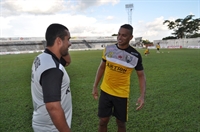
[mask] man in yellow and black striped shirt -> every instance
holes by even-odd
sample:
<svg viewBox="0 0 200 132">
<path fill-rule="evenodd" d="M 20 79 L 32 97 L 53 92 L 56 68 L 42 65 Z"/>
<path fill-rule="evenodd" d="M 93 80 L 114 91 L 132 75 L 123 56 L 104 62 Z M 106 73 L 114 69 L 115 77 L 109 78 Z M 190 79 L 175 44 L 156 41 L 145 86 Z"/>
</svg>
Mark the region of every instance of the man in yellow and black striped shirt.
<svg viewBox="0 0 200 132">
<path fill-rule="evenodd" d="M 146 81 L 142 63 L 142 58 L 139 52 L 129 45 L 129 42 L 133 37 L 132 33 L 133 31 L 132 25 L 126 24 L 121 26 L 119 30 L 117 39 L 118 43 L 116 44 L 107 46 L 103 51 L 102 60 L 97 71 L 93 88 L 93 95 L 96 100 L 98 97 L 98 84 L 103 76 L 103 80 L 101 86 L 101 92 L 99 100 L 98 115 L 100 119 L 99 124 L 99 132 L 107 131 L 107 125 L 109 121 L 110 116 L 112 115 L 116 117 L 116 121 L 118 126 L 118 131 L 126 131 L 125 123 L 128 118 L 128 101 L 130 90 L 130 77 L 133 70 L 136 70 L 137 75 L 139 80 L 140 90 L 141 95 L 138 99 L 137 103 L 140 104 L 136 109 L 138 110 L 142 108 L 144 104 L 145 91 L 146 87 Z"/>
<path fill-rule="evenodd" d="M 160 44 L 158 42 L 156 46 L 157 49 L 157 53 L 160 53 L 159 48 L 160 50 Z"/>
</svg>

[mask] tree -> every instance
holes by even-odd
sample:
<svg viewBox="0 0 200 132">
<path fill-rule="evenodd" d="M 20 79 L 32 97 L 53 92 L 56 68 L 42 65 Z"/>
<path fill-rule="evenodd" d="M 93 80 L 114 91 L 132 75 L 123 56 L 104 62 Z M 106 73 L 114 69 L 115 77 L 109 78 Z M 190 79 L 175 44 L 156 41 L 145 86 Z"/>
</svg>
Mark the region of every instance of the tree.
<svg viewBox="0 0 200 132">
<path fill-rule="evenodd" d="M 162 39 L 162 40 L 175 39 L 176 39 L 178 38 L 173 36 L 169 36 Z"/>
<path fill-rule="evenodd" d="M 191 38 L 195 38 L 200 37 L 200 34 L 198 33 L 196 33 L 188 37 Z"/>
<path fill-rule="evenodd" d="M 189 15 L 187 16 L 183 19 L 177 19 L 174 21 L 165 20 L 163 23 L 164 24 L 169 24 L 167 25 L 169 29 L 175 31 L 171 34 L 175 35 L 175 37 L 180 38 L 188 37 L 192 36 L 197 33 L 198 33 L 198 32 L 200 29 L 200 18 L 194 19 L 193 20 L 194 15 Z"/>
<path fill-rule="evenodd" d="M 142 40 L 142 42 L 144 45 L 147 44 L 152 44 L 153 42 L 148 41 L 150 40 Z"/>
<path fill-rule="evenodd" d="M 118 36 L 118 34 L 112 34 L 112 36 Z"/>
</svg>

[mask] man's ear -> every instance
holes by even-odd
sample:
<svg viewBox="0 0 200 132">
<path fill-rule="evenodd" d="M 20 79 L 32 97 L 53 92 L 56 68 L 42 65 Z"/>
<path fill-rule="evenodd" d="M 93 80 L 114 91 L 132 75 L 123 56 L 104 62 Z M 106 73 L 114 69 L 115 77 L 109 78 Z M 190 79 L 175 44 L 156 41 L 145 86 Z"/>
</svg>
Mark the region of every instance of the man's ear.
<svg viewBox="0 0 200 132">
<path fill-rule="evenodd" d="M 62 43 L 62 41 L 58 36 L 55 40 L 56 45 L 60 46 Z"/>
<path fill-rule="evenodd" d="M 131 41 L 133 37 L 133 34 L 130 38 Z"/>
</svg>

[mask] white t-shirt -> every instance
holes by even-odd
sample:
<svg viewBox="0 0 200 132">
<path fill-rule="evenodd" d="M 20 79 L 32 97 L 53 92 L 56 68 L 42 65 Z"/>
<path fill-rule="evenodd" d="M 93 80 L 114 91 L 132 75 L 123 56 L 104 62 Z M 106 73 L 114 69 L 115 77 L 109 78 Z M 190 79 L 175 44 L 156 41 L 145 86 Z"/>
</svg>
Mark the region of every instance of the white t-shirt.
<svg viewBox="0 0 200 132">
<path fill-rule="evenodd" d="M 32 122 L 33 128 L 36 127 L 40 130 L 40 126 L 45 132 L 45 127 L 46 125 L 48 129 L 51 128 L 55 130 L 57 130 L 56 129 L 51 119 L 47 110 L 46 111 L 45 103 L 50 102 L 60 101 L 65 114 L 65 118 L 70 128 L 71 127 L 72 113 L 72 103 L 70 87 L 70 79 L 65 69 L 58 58 L 50 51 L 47 48 L 45 51 L 36 57 L 33 63 L 32 68 L 31 87 L 31 91 L 34 109 L 33 114 Z"/>
</svg>

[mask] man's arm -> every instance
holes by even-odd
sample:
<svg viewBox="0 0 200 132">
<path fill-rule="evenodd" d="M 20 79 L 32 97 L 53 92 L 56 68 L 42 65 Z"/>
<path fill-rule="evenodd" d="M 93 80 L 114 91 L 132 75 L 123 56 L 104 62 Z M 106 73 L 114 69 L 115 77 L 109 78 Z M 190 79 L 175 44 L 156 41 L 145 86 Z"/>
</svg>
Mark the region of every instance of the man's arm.
<svg viewBox="0 0 200 132">
<path fill-rule="evenodd" d="M 66 121 L 65 115 L 63 110 L 59 101 L 55 102 L 50 102 L 45 104 L 46 106 L 46 108 L 54 124 L 59 131 L 60 132 L 70 132 L 70 129 Z"/>
<path fill-rule="evenodd" d="M 62 56 L 62 58 L 66 61 L 66 65 L 64 66 L 68 66 L 71 62 L 71 57 L 69 53 L 65 56 Z"/>
<path fill-rule="evenodd" d="M 101 80 L 102 77 L 104 73 L 105 69 L 106 62 L 102 60 L 98 68 L 95 79 L 93 86 L 93 91 L 92 92 L 94 99 L 97 99 L 98 97 L 98 87 L 97 89 L 100 80 Z"/>
<path fill-rule="evenodd" d="M 144 105 L 144 101 L 146 89 L 146 79 L 145 74 L 143 70 L 139 70 L 141 71 L 137 71 L 138 80 L 139 82 L 140 92 L 140 96 L 137 101 L 136 105 L 138 105 L 139 103 L 139 105 L 136 109 L 136 110 L 140 110 Z"/>
</svg>

